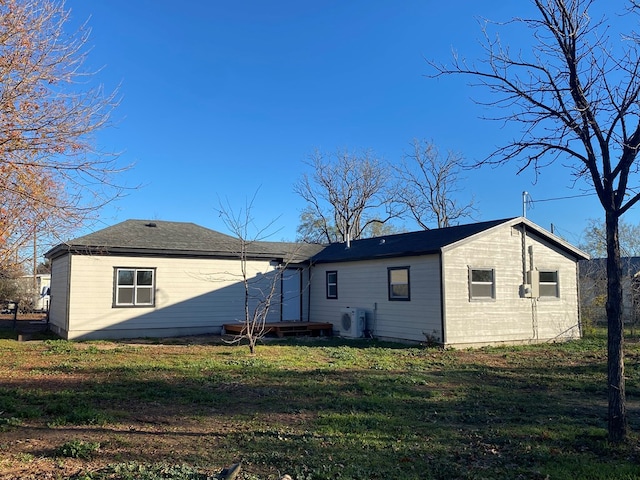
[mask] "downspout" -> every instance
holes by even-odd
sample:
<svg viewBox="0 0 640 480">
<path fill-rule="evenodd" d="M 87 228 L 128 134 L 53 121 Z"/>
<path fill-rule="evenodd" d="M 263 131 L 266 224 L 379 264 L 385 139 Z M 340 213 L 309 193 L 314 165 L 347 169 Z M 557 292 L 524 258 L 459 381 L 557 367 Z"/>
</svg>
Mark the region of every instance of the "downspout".
<svg viewBox="0 0 640 480">
<path fill-rule="evenodd" d="M 441 342 L 444 347 L 447 343 L 446 334 L 446 325 L 445 290 L 445 285 L 444 280 L 445 276 L 444 267 L 444 253 L 442 247 L 439 254 L 440 272 L 440 279 L 441 301 L 441 327 L 442 337 Z"/>
<path fill-rule="evenodd" d="M 311 297 L 312 293 L 311 289 L 312 285 L 311 286 L 312 270 L 313 264 L 310 260 L 308 267 L 308 273 L 307 288 L 305 289 L 307 292 L 307 321 L 311 321 Z"/>
<path fill-rule="evenodd" d="M 581 318 L 581 306 L 580 273 L 580 268 L 579 259 L 576 259 L 576 290 L 577 296 L 576 300 L 577 304 L 577 320 L 578 324 L 579 338 L 583 338 L 583 328 Z"/>
<path fill-rule="evenodd" d="M 532 340 L 538 339 L 539 332 L 538 329 L 537 302 L 537 298 L 534 297 L 533 292 L 533 273 L 532 274 L 532 278 L 527 279 L 527 274 L 528 270 L 533 271 L 534 267 L 533 250 L 533 244 L 529 248 L 529 269 L 527 267 L 526 226 L 523 221 L 522 226 L 522 262 L 523 286 L 527 284 L 529 279 L 531 292 L 533 293 L 530 294 L 531 314 Z"/>
<path fill-rule="evenodd" d="M 304 294 L 303 290 L 304 280 L 304 268 L 298 267 L 297 272 L 298 270 L 299 280 L 298 288 L 299 296 L 298 306 L 299 312 L 299 320 L 303 322 L 303 304 L 304 300 L 303 296 Z"/>
<path fill-rule="evenodd" d="M 284 276 L 286 272 L 285 269 L 281 269 L 283 270 L 280 270 L 280 286 L 279 317 L 279 321 L 282 322 L 283 320 L 284 300 L 285 302 L 284 289 Z M 276 272 L 279 267 L 280 266 L 276 266 Z"/>
<path fill-rule="evenodd" d="M 539 337 L 538 312 L 537 307 L 538 303 L 538 299 L 532 293 L 531 297 L 532 319 L 532 327 L 533 337 L 536 341 Z M 533 273 L 535 262 L 534 264 L 533 245 L 529 245 L 530 264 L 530 268 Z"/>
<path fill-rule="evenodd" d="M 71 286 L 72 262 L 73 256 L 71 252 L 68 252 L 69 258 L 67 276 L 67 288 L 65 316 L 65 330 L 67 339 L 69 338 L 70 320 L 71 293 Z"/>
<path fill-rule="evenodd" d="M 522 254 L 522 281 L 523 285 L 527 284 L 527 266 L 526 243 L 526 226 L 523 221 L 522 226 L 521 252 Z"/>
</svg>

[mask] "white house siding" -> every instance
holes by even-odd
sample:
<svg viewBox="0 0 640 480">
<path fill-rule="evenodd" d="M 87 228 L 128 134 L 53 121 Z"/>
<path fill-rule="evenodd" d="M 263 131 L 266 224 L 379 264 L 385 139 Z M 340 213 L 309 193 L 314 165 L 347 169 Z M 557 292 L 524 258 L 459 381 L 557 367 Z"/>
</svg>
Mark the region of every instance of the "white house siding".
<svg viewBox="0 0 640 480">
<path fill-rule="evenodd" d="M 333 323 L 336 332 L 341 318 L 340 309 L 347 307 L 364 309 L 366 313 L 367 327 L 375 337 L 382 338 L 421 341 L 426 339 L 425 334 L 441 337 L 441 300 L 439 259 L 437 255 L 424 256 L 327 264 L 320 264 L 313 267 L 311 282 L 311 308 L 310 317 L 312 321 Z M 410 301 L 390 301 L 388 297 L 388 284 L 387 267 L 410 267 Z M 326 299 L 326 271 L 338 271 L 338 299 Z"/>
<path fill-rule="evenodd" d="M 71 276 L 72 289 L 69 300 L 69 323 L 65 337 L 70 338 L 130 338 L 146 336 L 170 336 L 220 332 L 223 324 L 244 319 L 244 290 L 238 259 L 203 259 L 74 255 Z M 114 271 L 115 267 L 154 268 L 156 272 L 155 306 L 151 307 L 113 307 L 114 283 Z M 268 261 L 250 261 L 247 266 L 249 278 L 266 292 L 269 283 L 268 274 L 275 271 Z M 277 300 L 270 312 L 269 321 L 276 321 L 280 319 L 279 305 Z M 54 284 L 60 280 L 54 275 Z"/>
<path fill-rule="evenodd" d="M 576 262 L 557 248 L 535 236 L 527 235 L 525 252 L 526 268 L 532 269 L 531 261 L 533 257 L 533 268 L 540 270 L 558 270 L 560 298 L 543 298 L 539 299 L 523 298 L 520 293 L 520 286 L 523 282 L 522 241 L 521 226 L 513 227 L 505 225 L 445 249 L 443 259 L 446 281 L 444 288 L 446 344 L 460 346 L 499 343 L 550 341 L 579 336 Z M 495 268 L 495 300 L 469 300 L 469 273 L 470 268 Z M 531 256 L 529 246 L 533 247 Z"/>
<path fill-rule="evenodd" d="M 50 295 L 51 301 L 49 309 L 49 320 L 50 328 L 56 333 L 61 334 L 67 330 L 68 303 L 67 302 L 69 290 L 69 273 L 71 258 L 70 256 L 64 256 L 55 259 L 52 263 L 52 279 L 54 276 L 57 282 L 51 283 L 50 290 Z"/>
</svg>

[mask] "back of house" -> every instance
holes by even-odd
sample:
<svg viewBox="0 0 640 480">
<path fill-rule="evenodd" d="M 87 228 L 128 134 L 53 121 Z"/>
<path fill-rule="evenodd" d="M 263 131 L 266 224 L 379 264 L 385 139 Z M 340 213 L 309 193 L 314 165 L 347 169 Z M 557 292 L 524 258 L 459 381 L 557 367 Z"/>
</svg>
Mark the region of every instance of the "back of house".
<svg viewBox="0 0 640 480">
<path fill-rule="evenodd" d="M 577 277 L 577 260 L 587 257 L 584 253 L 524 218 L 513 218 L 363 240 L 329 246 L 312 258 L 311 317 L 314 321 L 332 322 L 339 333 L 352 337 L 368 337 L 438 343 L 449 346 L 477 346 L 489 344 L 566 340 L 580 336 Z"/>
</svg>

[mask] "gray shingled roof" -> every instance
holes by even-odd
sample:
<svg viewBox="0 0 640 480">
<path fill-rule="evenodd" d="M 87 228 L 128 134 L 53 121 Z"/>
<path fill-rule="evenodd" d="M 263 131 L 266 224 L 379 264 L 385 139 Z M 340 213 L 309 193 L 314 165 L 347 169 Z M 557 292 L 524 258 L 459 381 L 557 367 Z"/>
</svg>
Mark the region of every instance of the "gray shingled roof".
<svg viewBox="0 0 640 480">
<path fill-rule="evenodd" d="M 310 260 L 314 263 L 323 263 L 421 255 L 440 252 L 443 248 L 504 223 L 523 224 L 577 258 L 588 258 L 588 256 L 566 242 L 525 219 L 517 218 L 497 220 L 424 231 L 420 231 L 352 241 L 347 249 L 345 243 L 331 244 L 327 246 L 287 242 L 251 242 L 247 248 L 247 258 L 267 258 L 296 263 Z M 75 239 L 55 247 L 45 254 L 48 259 L 71 252 L 98 254 L 186 256 L 209 257 L 238 257 L 240 250 L 239 239 L 191 223 L 141 220 L 129 220 Z"/>
<path fill-rule="evenodd" d="M 159 254 L 177 256 L 206 256 L 237 257 L 240 250 L 240 243 L 237 238 L 191 223 L 150 220 L 128 220 L 59 245 L 47 252 L 46 256 L 51 258 L 69 251 L 92 253 L 143 254 Z M 321 248 L 320 246 L 285 242 L 252 242 L 247 249 L 247 253 L 250 258 L 281 258 L 295 262 L 306 260 Z"/>
<path fill-rule="evenodd" d="M 352 241 L 348 249 L 345 243 L 331 244 L 315 255 L 311 259 L 313 263 L 325 263 L 351 261 L 432 254 L 438 253 L 445 247 L 505 223 L 524 224 L 530 229 L 577 258 L 585 258 L 584 253 L 524 218 L 515 217 L 506 219 L 490 221 L 430 230 L 413 232 Z"/>
<path fill-rule="evenodd" d="M 498 220 L 444 228 L 391 235 L 379 237 L 355 240 L 351 242 L 348 249 L 345 243 L 336 243 L 330 245 L 311 258 L 313 263 L 324 263 L 407 256 L 430 254 L 439 252 L 442 247 L 463 239 L 503 223 L 508 220 Z"/>
</svg>

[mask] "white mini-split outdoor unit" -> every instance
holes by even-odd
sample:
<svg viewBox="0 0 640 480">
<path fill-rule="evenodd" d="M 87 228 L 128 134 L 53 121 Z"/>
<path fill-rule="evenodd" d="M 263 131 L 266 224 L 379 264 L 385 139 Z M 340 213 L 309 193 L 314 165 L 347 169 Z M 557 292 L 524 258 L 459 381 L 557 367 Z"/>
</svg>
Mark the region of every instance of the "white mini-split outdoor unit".
<svg viewBox="0 0 640 480">
<path fill-rule="evenodd" d="M 342 308 L 340 314 L 340 320 L 338 324 L 339 335 L 344 337 L 359 338 L 363 337 L 364 331 L 366 327 L 366 315 L 365 310 L 356 308 L 351 308 Z"/>
</svg>

